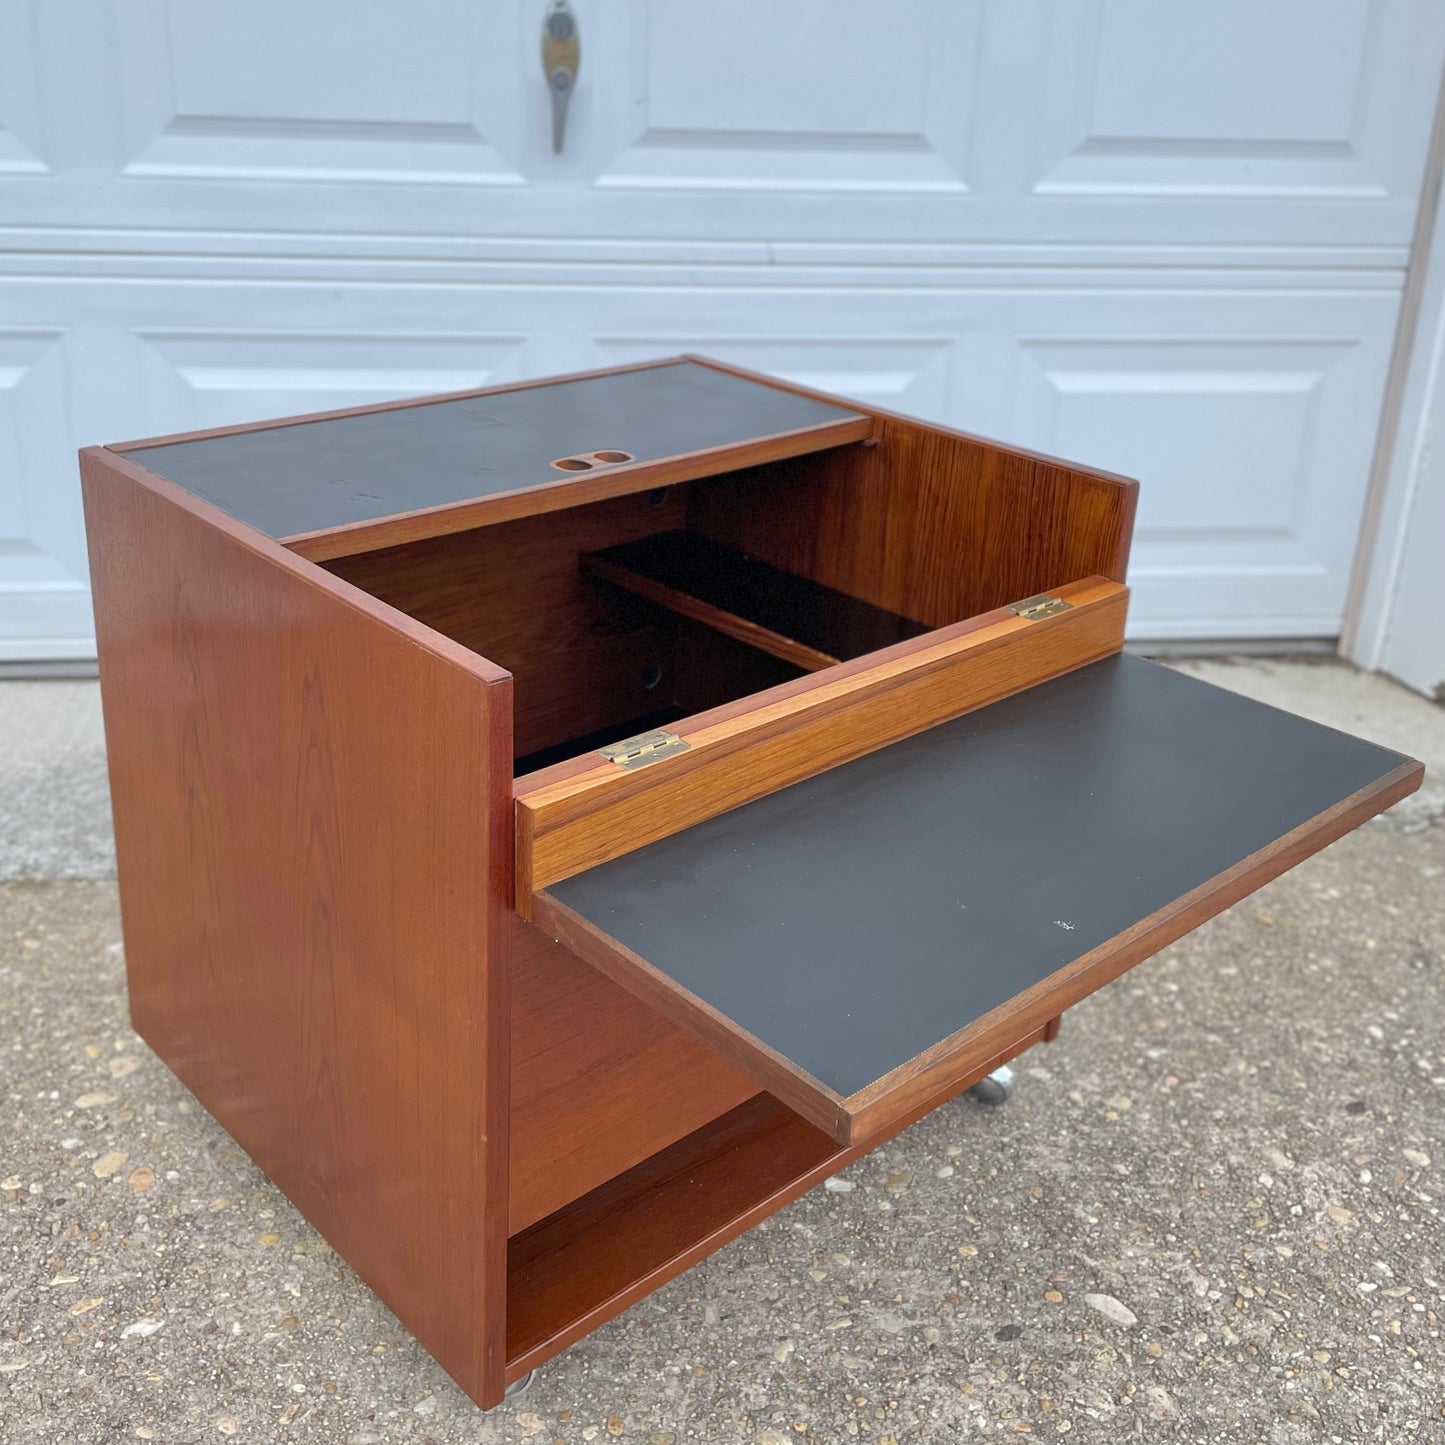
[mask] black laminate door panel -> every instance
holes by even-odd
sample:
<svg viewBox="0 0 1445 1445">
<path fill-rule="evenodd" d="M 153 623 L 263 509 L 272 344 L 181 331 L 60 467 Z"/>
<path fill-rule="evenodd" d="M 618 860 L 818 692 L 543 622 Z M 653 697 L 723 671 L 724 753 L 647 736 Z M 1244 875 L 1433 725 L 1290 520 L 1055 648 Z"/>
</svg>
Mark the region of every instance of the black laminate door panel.
<svg viewBox="0 0 1445 1445">
<path fill-rule="evenodd" d="M 549 887 L 555 898 L 841 1096 L 853 1094 L 1061 968 L 1398 768 L 1407 759 L 1378 747 L 1127 655 L 1096 663 L 789 787 Z"/>
</svg>

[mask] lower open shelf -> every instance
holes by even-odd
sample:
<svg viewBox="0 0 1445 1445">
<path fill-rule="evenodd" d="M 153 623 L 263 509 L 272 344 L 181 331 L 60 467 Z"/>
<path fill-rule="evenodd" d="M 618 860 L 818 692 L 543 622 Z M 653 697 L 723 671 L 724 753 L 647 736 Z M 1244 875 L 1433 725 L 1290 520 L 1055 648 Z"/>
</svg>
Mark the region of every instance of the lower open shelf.
<svg viewBox="0 0 1445 1445">
<path fill-rule="evenodd" d="M 678 529 L 584 554 L 579 561 L 584 575 L 611 584 L 807 670 L 816 671 L 923 634 L 929 629 L 923 624 L 746 555 L 695 532 Z"/>
<path fill-rule="evenodd" d="M 509 1379 L 519 1376 L 742 1232 L 832 1171 L 841 1151 L 833 1140 L 765 1092 L 510 1239 L 508 1253 L 507 1350 Z"/>
<path fill-rule="evenodd" d="M 944 1101 L 933 1097 L 863 1142 L 844 1147 L 768 1093 L 759 1093 L 700 1129 L 512 1237 L 508 1245 L 506 1379 L 520 1377 L 895 1134 Z M 1000 1065 L 1057 1033 L 1057 1018 L 981 1064 L 949 1092 L 961 1092 Z"/>
</svg>

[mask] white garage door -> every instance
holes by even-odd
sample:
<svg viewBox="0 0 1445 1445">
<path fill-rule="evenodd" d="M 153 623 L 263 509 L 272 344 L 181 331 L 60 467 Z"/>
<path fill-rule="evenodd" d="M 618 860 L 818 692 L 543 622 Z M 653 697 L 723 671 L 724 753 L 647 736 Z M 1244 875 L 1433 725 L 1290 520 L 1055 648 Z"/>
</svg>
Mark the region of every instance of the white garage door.
<svg viewBox="0 0 1445 1445">
<path fill-rule="evenodd" d="M 548 0 L 307 0 L 7 0 L 0 19 L 0 658 L 86 658 L 93 650 L 73 452 L 75 446 L 694 350 L 1142 477 L 1133 631 L 1140 637 L 1324 637 L 1338 631 L 1445 42 L 1445 8 L 1435 0 L 1219 0 L 1191 7 L 1139 0 L 575 0 L 584 61 L 558 156 L 538 50 Z"/>
</svg>

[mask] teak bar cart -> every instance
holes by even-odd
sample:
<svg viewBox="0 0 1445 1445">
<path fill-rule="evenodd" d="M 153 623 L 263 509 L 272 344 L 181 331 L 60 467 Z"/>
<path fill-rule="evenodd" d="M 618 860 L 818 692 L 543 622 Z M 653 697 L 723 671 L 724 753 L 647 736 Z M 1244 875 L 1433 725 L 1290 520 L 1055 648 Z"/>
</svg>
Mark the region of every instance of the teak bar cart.
<svg viewBox="0 0 1445 1445">
<path fill-rule="evenodd" d="M 1121 653 L 1136 483 L 690 357 L 556 380 L 88 450 L 82 454 L 132 1011 L 139 1032 L 477 1402 L 494 1405 L 509 1383 L 1052 1031 L 1065 1008 L 1418 786 L 1418 763 Z"/>
</svg>

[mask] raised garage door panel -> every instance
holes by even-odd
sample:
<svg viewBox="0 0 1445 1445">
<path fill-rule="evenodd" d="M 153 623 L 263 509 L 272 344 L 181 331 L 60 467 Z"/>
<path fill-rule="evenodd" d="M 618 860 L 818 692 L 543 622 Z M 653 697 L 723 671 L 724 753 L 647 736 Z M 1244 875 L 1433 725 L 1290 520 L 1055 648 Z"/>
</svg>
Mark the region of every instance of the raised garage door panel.
<svg viewBox="0 0 1445 1445">
<path fill-rule="evenodd" d="M 584 60 L 562 153 L 553 154 L 536 13 L 498 1 L 425 0 L 401 10 L 260 0 L 243 10 L 178 0 L 81 1 L 72 25 L 51 5 L 0 6 L 0 352 L 0 660 L 93 656 L 74 452 L 102 437 L 158 435 L 569 371 L 626 359 L 698 350 L 859 399 L 1142 476 L 1133 633 L 1137 637 L 1325 637 L 1338 633 L 1445 47 L 1445 7 L 1416 0 L 1224 0 L 1203 8 L 1125 0 L 904 0 L 885 8 L 859 0 L 742 0 L 725 8 L 652 0 L 580 7 Z M 1238 517 L 1239 496 L 1259 498 L 1261 521 Z"/>
</svg>

